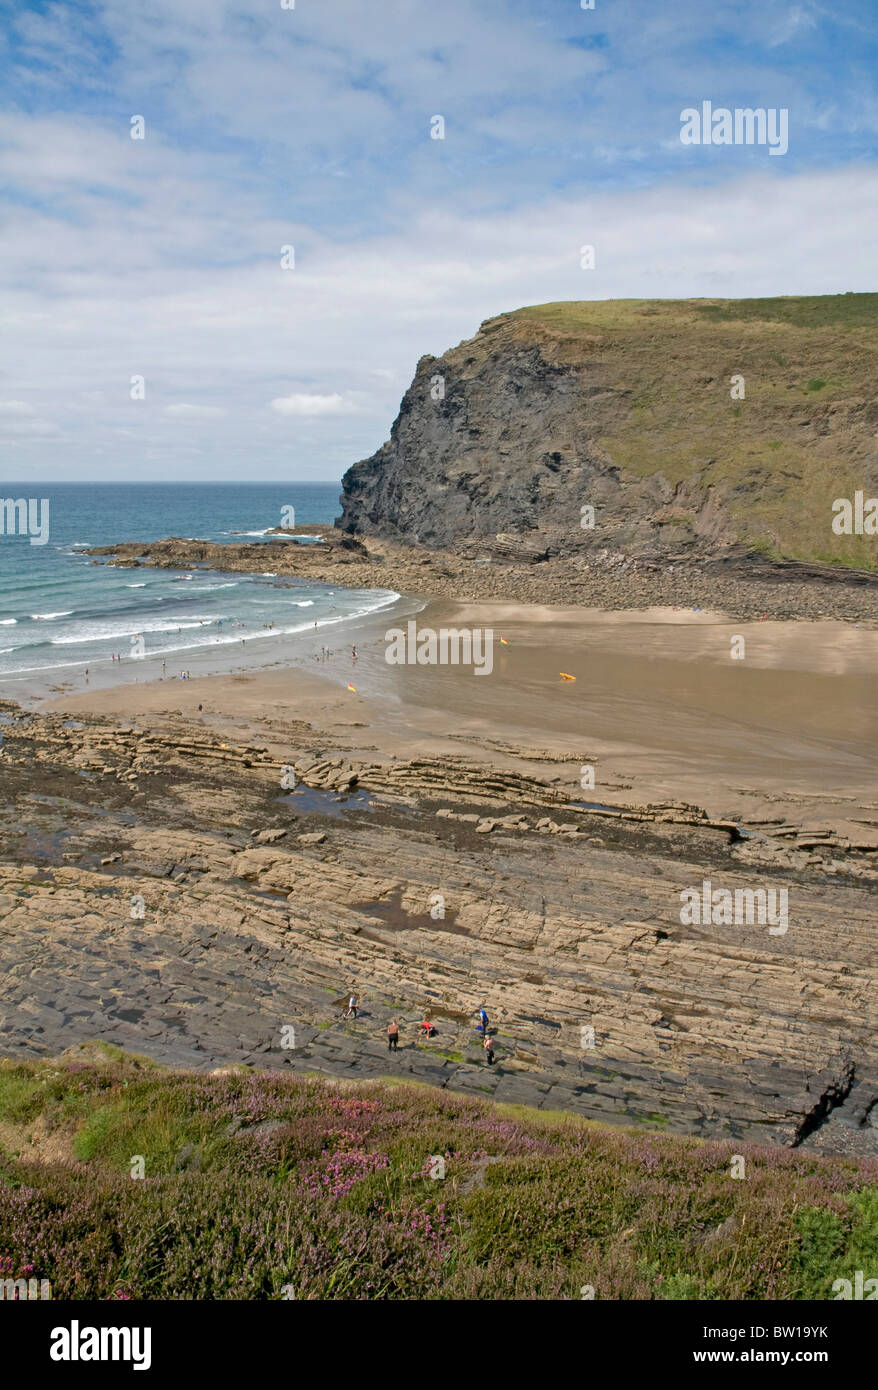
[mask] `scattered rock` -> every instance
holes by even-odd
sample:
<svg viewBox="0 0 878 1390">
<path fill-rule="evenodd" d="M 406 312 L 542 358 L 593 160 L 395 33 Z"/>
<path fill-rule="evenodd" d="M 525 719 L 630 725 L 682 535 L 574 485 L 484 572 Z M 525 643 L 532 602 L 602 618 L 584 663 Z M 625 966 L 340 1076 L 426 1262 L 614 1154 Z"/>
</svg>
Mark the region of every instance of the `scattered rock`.
<svg viewBox="0 0 878 1390">
<path fill-rule="evenodd" d="M 734 1239 L 740 1228 L 740 1223 L 736 1215 L 731 1215 L 718 1226 L 704 1235 L 701 1239 L 701 1245 L 706 1249 L 725 1243 Z"/>
<path fill-rule="evenodd" d="M 195 1145 L 190 1143 L 184 1146 L 175 1157 L 174 1166 L 177 1171 L 200 1171 L 202 1166 L 202 1155 Z"/>
</svg>

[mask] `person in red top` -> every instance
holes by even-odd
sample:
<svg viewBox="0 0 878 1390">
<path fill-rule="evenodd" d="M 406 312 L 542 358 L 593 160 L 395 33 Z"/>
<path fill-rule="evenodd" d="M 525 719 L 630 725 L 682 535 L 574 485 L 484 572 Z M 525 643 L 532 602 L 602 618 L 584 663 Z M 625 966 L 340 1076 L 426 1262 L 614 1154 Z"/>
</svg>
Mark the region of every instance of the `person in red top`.
<svg viewBox="0 0 878 1390">
<path fill-rule="evenodd" d="M 420 1030 L 426 1037 L 432 1037 L 434 1032 L 434 1026 L 430 1020 L 423 1020 L 420 1025 Z"/>
</svg>

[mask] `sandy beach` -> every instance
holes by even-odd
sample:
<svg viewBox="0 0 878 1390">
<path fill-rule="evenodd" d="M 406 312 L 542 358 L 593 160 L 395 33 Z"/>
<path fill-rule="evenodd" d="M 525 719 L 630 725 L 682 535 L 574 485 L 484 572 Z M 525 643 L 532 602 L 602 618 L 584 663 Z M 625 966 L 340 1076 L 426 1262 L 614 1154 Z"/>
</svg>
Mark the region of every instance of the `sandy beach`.
<svg viewBox="0 0 878 1390">
<path fill-rule="evenodd" d="M 620 806 L 674 798 L 703 806 L 710 814 L 750 821 L 789 814 L 806 823 L 878 825 L 878 716 L 873 699 L 878 666 L 878 631 L 845 623 L 739 622 L 717 614 L 671 609 L 619 612 L 505 603 L 464 604 L 403 600 L 391 616 L 378 614 L 331 636 L 287 642 L 288 658 L 263 669 L 159 680 L 156 663 L 126 662 L 120 685 L 83 689 L 39 703 L 42 709 L 143 718 L 170 711 L 257 737 L 293 718 L 347 737 L 354 753 L 370 746 L 401 756 L 462 753 L 516 765 L 547 751 L 558 761 L 558 784 L 575 794 L 585 763 L 596 769 L 591 800 Z M 472 667 L 387 664 L 385 632 L 415 614 L 418 627 L 492 630 L 494 669 L 478 677 Z M 744 637 L 745 658 L 730 657 L 732 637 Z M 321 653 L 326 642 L 334 643 L 326 660 Z"/>
<path fill-rule="evenodd" d="M 878 831 L 874 705 L 878 634 L 847 622 L 757 621 L 674 607 L 609 612 L 519 603 L 404 600 L 396 610 L 343 625 L 332 639 L 304 636 L 270 667 L 147 681 L 145 663 L 123 664 L 124 684 L 73 691 L 2 711 L 6 862 L 0 868 L 0 964 L 5 976 L 6 1045 L 15 1056 L 50 1056 L 66 1045 L 97 1038 L 176 1066 L 207 1068 L 237 1064 L 354 1077 L 401 1074 L 436 1086 L 615 1122 L 869 1156 L 878 1132 L 866 1119 L 878 1097 L 874 976 Z M 491 668 L 387 663 L 388 626 L 410 620 L 418 630 L 490 629 Z M 707 883 L 743 896 L 768 893 L 789 903 L 779 935 L 752 914 L 733 924 L 684 921 L 680 903 Z M 472 1013 L 487 1001 L 503 1056 L 489 1075 L 473 1044 Z M 381 1020 L 392 1009 L 407 1044 L 388 1062 Z M 424 1011 L 439 1021 L 435 1045 L 414 1041 Z M 362 1001 L 356 1025 L 340 1020 L 340 1003 L 354 990 Z M 290 1024 L 299 1040 L 291 1052 L 279 1041 Z"/>
</svg>

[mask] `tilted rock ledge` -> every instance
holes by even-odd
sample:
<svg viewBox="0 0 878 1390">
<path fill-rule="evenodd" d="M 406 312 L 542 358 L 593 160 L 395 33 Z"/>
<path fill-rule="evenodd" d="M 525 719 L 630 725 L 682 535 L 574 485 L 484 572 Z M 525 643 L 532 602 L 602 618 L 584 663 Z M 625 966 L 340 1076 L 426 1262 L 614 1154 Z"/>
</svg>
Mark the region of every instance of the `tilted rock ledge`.
<svg viewBox="0 0 878 1390">
<path fill-rule="evenodd" d="M 364 758 L 346 740 L 266 715 L 257 738 L 222 736 L 169 715 L 141 724 L 25 714 L 9 704 L 2 759 L 5 788 L 0 867 L 0 1048 L 13 1056 L 44 1056 L 96 1037 L 173 1064 L 208 1068 L 240 1062 L 349 1076 L 400 1074 L 441 1086 L 623 1123 L 863 1155 L 878 1153 L 878 1035 L 874 984 L 876 847 L 773 822 L 754 839 L 684 803 L 589 812 L 534 775 L 453 759 Z M 679 890 L 710 880 L 750 888 L 755 868 L 791 890 L 792 920 L 788 935 L 771 937 L 766 928 L 681 925 Z M 471 1018 L 484 1002 L 498 1031 L 498 1066 L 483 1066 Z M 404 1048 L 390 1064 L 382 1031 L 394 1013 L 402 1022 Z M 357 1024 L 341 1022 L 342 1002 L 352 988 L 362 996 Z M 438 1022 L 436 1039 L 419 1044 L 415 1028 L 425 1011 Z M 296 787 L 282 791 L 282 768 L 295 768 Z M 282 1028 L 295 1028 L 295 1049 L 284 1049 Z M 594 1047 L 583 1046 L 583 1028 L 594 1028 Z"/>
<path fill-rule="evenodd" d="M 524 603 L 570 605 L 611 610 L 686 606 L 718 610 L 740 618 L 812 619 L 831 618 L 867 623 L 878 619 L 878 575 L 794 562 L 774 563 L 736 555 L 701 563 L 691 557 L 660 561 L 641 560 L 618 552 L 598 552 L 590 558 L 558 555 L 533 564 L 507 536 L 472 548 L 462 545 L 448 551 L 404 544 L 373 536 L 351 537 L 330 526 L 310 526 L 284 532 L 288 539 L 235 544 L 172 537 L 148 543 L 127 541 L 88 549 L 95 562 L 133 568 L 144 566 L 184 570 L 206 568 L 223 572 L 260 574 L 269 568 L 278 578 L 359 588 L 390 589 L 412 595 L 461 600 L 512 600 Z M 322 536 L 323 544 L 297 544 L 295 535 Z"/>
</svg>

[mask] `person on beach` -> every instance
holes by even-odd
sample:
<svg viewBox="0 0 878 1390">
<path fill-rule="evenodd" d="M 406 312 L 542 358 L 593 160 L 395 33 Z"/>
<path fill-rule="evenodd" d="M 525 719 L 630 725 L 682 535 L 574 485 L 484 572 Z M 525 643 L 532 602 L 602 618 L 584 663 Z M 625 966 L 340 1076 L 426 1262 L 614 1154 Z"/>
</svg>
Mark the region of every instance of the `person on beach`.
<svg viewBox="0 0 878 1390">
<path fill-rule="evenodd" d="M 395 1019 L 388 1024 L 387 1032 L 388 1036 L 388 1050 L 394 1052 L 398 1050 L 399 1031 L 398 1022 Z"/>
<path fill-rule="evenodd" d="M 485 1050 L 486 1062 L 489 1066 L 494 1064 L 495 1058 L 493 1040 L 486 1032 L 483 1041 L 483 1049 Z"/>
</svg>

